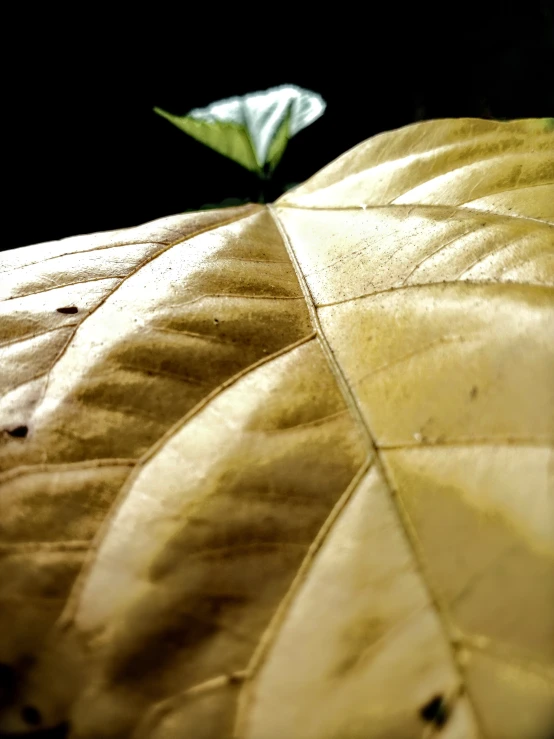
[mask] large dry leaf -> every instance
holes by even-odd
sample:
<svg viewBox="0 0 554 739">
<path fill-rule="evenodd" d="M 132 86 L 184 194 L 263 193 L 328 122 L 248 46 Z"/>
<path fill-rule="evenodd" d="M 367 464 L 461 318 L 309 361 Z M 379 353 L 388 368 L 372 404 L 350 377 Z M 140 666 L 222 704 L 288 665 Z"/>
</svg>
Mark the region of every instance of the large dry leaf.
<svg viewBox="0 0 554 739">
<path fill-rule="evenodd" d="M 554 434 L 554 133 L 546 120 L 505 123 L 458 120 L 421 123 L 373 138 L 342 157 L 268 209 L 257 206 L 167 218 L 141 227 L 19 249 L 4 256 L 1 286 L 0 609 L 0 731 L 7 733 L 59 726 L 58 736 L 152 739 L 407 739 L 440 735 L 449 739 L 547 739 L 554 725 L 554 517 L 552 449 Z"/>
</svg>

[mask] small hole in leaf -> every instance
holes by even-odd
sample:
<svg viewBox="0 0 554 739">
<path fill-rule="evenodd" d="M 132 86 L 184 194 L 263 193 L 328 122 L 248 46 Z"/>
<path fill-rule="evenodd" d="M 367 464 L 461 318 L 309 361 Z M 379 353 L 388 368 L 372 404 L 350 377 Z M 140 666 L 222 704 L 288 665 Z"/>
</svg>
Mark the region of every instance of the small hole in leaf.
<svg viewBox="0 0 554 739">
<path fill-rule="evenodd" d="M 64 314 L 74 314 L 78 312 L 78 308 L 75 306 L 65 306 L 67 307 L 62 307 L 57 309 L 57 312 Z"/>
<path fill-rule="evenodd" d="M 21 716 L 24 722 L 32 726 L 39 726 L 42 722 L 42 717 L 40 711 L 36 707 L 29 705 L 22 707 Z"/>
<path fill-rule="evenodd" d="M 25 438 L 28 433 L 28 427 L 25 425 L 21 425 L 7 431 L 10 436 L 17 438 Z"/>
<path fill-rule="evenodd" d="M 218 325 L 217 324 L 219 323 L 219 319 L 215 318 L 213 320 L 214 324 Z"/>
<path fill-rule="evenodd" d="M 436 695 L 420 709 L 420 715 L 423 720 L 438 727 L 443 727 L 449 717 L 449 709 L 442 695 Z"/>
</svg>

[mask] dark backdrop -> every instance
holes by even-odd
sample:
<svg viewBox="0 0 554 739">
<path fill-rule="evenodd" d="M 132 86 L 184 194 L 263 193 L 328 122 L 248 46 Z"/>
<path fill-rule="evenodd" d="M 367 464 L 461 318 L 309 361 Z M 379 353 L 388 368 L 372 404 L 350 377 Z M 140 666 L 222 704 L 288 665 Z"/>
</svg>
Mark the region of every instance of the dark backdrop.
<svg viewBox="0 0 554 739">
<path fill-rule="evenodd" d="M 122 18 L 97 15 L 92 5 L 55 18 L 48 9 L 39 17 L 34 10 L 3 30 L 10 47 L 4 64 L 5 176 L 6 192 L 3 249 L 83 233 L 122 227 L 231 198 L 257 198 L 256 177 L 191 139 L 152 112 L 155 104 L 178 115 L 221 98 L 290 82 L 320 92 L 329 104 L 325 116 L 292 140 L 276 174 L 274 196 L 287 183 L 302 181 L 341 153 L 371 135 L 423 119 L 455 116 L 512 118 L 554 115 L 554 1 L 512 3 L 483 1 L 479 3 L 443 4 L 443 10 L 398 4 L 244 5 L 210 6 L 193 11 L 184 3 L 175 15 L 163 15 L 153 4 L 140 16 L 137 7 Z"/>
</svg>

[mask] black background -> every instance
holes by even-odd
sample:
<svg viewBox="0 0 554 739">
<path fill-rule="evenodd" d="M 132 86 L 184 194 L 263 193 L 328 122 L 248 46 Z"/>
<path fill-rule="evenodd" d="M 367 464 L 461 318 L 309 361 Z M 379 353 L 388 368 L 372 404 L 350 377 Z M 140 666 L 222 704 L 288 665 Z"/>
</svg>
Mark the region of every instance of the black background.
<svg viewBox="0 0 554 739">
<path fill-rule="evenodd" d="M 277 171 L 271 195 L 277 196 L 286 183 L 300 182 L 346 150 L 374 134 L 423 119 L 464 116 L 502 119 L 554 115 L 554 0 L 509 4 L 484 2 L 420 6 L 357 4 L 298 5 L 208 5 L 194 12 L 184 3 L 176 13 L 165 15 L 152 6 L 140 12 L 136 6 L 123 17 L 96 14 L 91 5 L 54 17 L 49 9 L 15 21 L 3 31 L 10 48 L 4 62 L 4 140 L 5 224 L 2 249 L 83 233 L 124 227 L 234 197 L 257 199 L 259 187 L 256 177 L 190 138 L 151 111 L 156 105 L 178 115 L 222 98 L 290 82 L 319 92 L 329 104 L 325 116 L 292 140 Z"/>
</svg>

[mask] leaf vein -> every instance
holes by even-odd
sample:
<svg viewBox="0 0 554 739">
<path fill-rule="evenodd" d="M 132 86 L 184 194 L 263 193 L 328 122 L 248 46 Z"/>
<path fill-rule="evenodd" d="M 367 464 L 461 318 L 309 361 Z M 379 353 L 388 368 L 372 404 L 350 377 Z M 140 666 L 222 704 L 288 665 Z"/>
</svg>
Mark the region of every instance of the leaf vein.
<svg viewBox="0 0 554 739">
<path fill-rule="evenodd" d="M 293 247 L 283 225 L 279 220 L 273 209 L 269 207 L 279 229 L 301 283 L 317 334 L 325 351 L 327 360 L 345 400 L 353 412 L 365 434 L 368 446 L 374 456 L 374 463 L 379 471 L 385 484 L 389 491 L 399 524 L 412 555 L 415 564 L 420 574 L 430 602 L 434 608 L 443 630 L 445 639 L 449 646 L 452 662 L 459 676 L 460 683 L 463 683 L 463 674 L 452 640 L 452 627 L 445 608 L 432 588 L 424 565 L 425 559 L 416 533 L 390 479 L 376 439 L 360 408 L 358 400 L 334 354 L 319 321 L 316 305 L 302 272 Z"/>
</svg>

